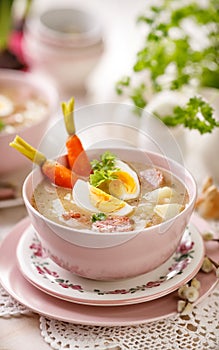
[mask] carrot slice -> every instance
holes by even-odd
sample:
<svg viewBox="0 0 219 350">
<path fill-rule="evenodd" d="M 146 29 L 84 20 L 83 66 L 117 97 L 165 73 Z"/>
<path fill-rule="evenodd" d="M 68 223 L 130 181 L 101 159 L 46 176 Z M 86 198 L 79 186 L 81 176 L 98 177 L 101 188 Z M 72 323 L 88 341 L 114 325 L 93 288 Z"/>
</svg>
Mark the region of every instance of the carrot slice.
<svg viewBox="0 0 219 350">
<path fill-rule="evenodd" d="M 91 170 L 91 166 L 86 153 L 80 140 L 75 131 L 74 116 L 74 98 L 72 97 L 68 103 L 62 101 L 62 109 L 66 130 L 69 136 L 68 137 L 66 143 L 67 152 L 67 156 L 69 164 L 70 169 L 75 173 L 81 176 L 89 176 Z"/>
<path fill-rule="evenodd" d="M 53 183 L 58 186 L 69 188 L 73 188 L 74 184 L 78 180 L 78 176 L 69 169 L 63 165 L 56 161 L 48 160 L 45 155 L 40 152 L 30 145 L 20 137 L 16 136 L 14 140 L 9 145 L 14 148 L 33 162 L 40 166 L 43 174 Z"/>
</svg>

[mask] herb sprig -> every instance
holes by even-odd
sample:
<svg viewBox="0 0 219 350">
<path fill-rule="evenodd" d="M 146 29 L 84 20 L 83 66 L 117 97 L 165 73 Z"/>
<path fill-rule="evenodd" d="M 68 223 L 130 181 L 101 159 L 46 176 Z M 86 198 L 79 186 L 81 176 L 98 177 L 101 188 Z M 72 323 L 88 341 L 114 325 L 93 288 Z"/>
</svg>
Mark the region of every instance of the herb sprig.
<svg viewBox="0 0 219 350">
<path fill-rule="evenodd" d="M 105 213 L 100 213 L 102 212 L 94 214 L 93 213 L 91 220 L 92 222 L 101 221 L 105 220 L 107 217 Z"/>
<path fill-rule="evenodd" d="M 129 96 L 137 110 L 146 106 L 148 102 L 147 92 L 154 94 L 163 90 L 181 90 L 187 86 L 191 86 L 195 88 L 203 86 L 210 87 L 219 88 L 219 5 L 218 0 L 208 0 L 205 6 L 193 0 L 189 3 L 179 2 L 172 0 L 162 0 L 159 6 L 152 5 L 148 7 L 146 12 L 138 17 L 138 22 L 142 24 L 146 27 L 144 45 L 141 50 L 137 53 L 135 62 L 132 68 L 133 75 L 141 73 L 141 77 L 138 81 L 137 86 L 133 81 L 133 76 L 125 76 L 116 83 L 116 90 L 119 95 L 124 94 Z M 162 120 L 169 125 L 176 125 L 181 124 L 190 129 L 198 129 L 200 133 L 211 132 L 214 127 L 218 127 L 218 123 L 213 120 L 213 111 L 207 102 L 204 103 L 200 97 L 195 97 L 184 108 L 188 113 L 184 119 L 180 108 L 174 111 L 170 121 L 169 116 Z M 210 127 L 202 124 L 194 115 L 196 115 L 197 105 L 202 109 L 207 109 L 203 116 L 209 123 Z M 193 26 L 197 27 L 202 40 L 198 40 L 194 38 L 189 29 Z M 189 112 L 191 115 L 191 121 L 188 120 Z M 142 72 L 146 73 L 143 77 Z"/>
<path fill-rule="evenodd" d="M 108 151 L 107 151 L 101 155 L 100 160 L 96 160 L 96 159 L 91 162 L 91 164 L 93 172 L 90 176 L 90 184 L 96 187 L 100 186 L 100 184 L 108 180 L 112 180 L 117 178 L 117 175 L 114 173 L 120 169 L 115 167 L 115 162 L 116 156 L 112 153 Z"/>
<path fill-rule="evenodd" d="M 201 134 L 213 132 L 214 127 L 219 127 L 219 123 L 213 117 L 213 108 L 206 102 L 202 98 L 198 97 L 192 97 L 184 107 L 176 106 L 173 111 L 173 114 L 168 116 L 162 117 L 162 121 L 169 126 L 183 125 L 187 128 L 192 129 L 197 129 Z"/>
</svg>

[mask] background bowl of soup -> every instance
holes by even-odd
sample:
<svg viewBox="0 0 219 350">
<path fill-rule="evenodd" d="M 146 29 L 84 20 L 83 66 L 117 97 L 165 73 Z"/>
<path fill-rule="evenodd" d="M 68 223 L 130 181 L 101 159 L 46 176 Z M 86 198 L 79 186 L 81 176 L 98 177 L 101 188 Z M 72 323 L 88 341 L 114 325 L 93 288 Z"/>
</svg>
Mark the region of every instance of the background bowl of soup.
<svg viewBox="0 0 219 350">
<path fill-rule="evenodd" d="M 132 148 L 116 148 L 112 151 L 123 161 L 131 166 L 136 172 L 140 182 L 141 190 L 140 199 L 129 200 L 129 204 L 136 208 L 133 214 L 126 215 L 134 224 L 131 230 L 123 230 L 123 226 L 112 232 L 105 230 L 93 230 L 92 227 L 76 225 L 77 216 L 72 215 L 69 221 L 66 213 L 80 213 L 80 208 L 74 208 L 74 201 L 71 190 L 62 190 L 51 185 L 47 182 L 43 183 L 45 179 L 40 170 L 36 169 L 29 174 L 24 183 L 23 190 L 23 197 L 31 222 L 44 249 L 55 262 L 62 267 L 76 274 L 87 278 L 99 280 L 113 280 L 132 277 L 151 271 L 166 261 L 174 252 L 181 239 L 193 211 L 197 193 L 196 184 L 191 174 L 180 164 L 160 154 L 142 151 Z M 148 174 L 155 169 L 163 175 L 164 181 L 157 185 L 153 182 L 148 186 Z M 168 213 L 164 220 L 156 220 L 157 214 L 151 220 L 151 213 L 161 209 L 162 204 L 170 205 Z M 94 159 L 103 153 L 103 149 L 89 149 L 89 159 Z M 161 192 L 170 187 L 176 195 L 167 199 L 168 195 L 161 200 Z M 171 213 L 172 204 L 182 206 L 182 209 Z M 156 190 L 161 189 L 160 198 L 156 197 Z M 81 199 L 83 194 L 81 191 Z"/>
<path fill-rule="evenodd" d="M 10 147 L 9 144 L 14 138 L 17 133 L 34 146 L 37 147 L 47 127 L 49 120 L 57 112 L 59 100 L 56 88 L 54 86 L 50 80 L 42 76 L 33 74 L 28 72 L 17 71 L 13 70 L 1 69 L 0 72 L 0 147 L 1 153 L 0 174 L 4 174 L 16 170 L 25 166 L 30 166 L 30 162 L 17 152 Z"/>
</svg>

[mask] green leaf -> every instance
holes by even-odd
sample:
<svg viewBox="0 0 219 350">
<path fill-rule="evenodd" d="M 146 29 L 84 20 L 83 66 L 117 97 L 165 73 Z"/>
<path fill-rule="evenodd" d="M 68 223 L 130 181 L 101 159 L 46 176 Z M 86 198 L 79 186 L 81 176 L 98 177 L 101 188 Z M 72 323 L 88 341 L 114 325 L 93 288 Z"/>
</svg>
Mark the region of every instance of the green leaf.
<svg viewBox="0 0 219 350">
<path fill-rule="evenodd" d="M 133 77 L 127 81 L 119 81 L 117 85 L 117 94 L 126 93 L 136 107 L 144 108 L 146 101 L 145 95 L 140 86 L 150 79 L 151 93 L 154 94 L 159 91 L 168 89 L 173 90 L 179 90 L 191 84 L 195 81 L 198 86 L 205 86 L 219 88 L 219 0 L 208 0 L 204 7 L 201 2 L 190 0 L 192 1 L 186 4 L 182 2 L 173 0 L 161 0 L 158 6 L 148 5 L 145 12 L 138 17 L 138 21 L 145 27 L 145 35 L 142 47 L 136 54 L 136 59 L 132 67 Z M 201 49 L 196 49 L 192 42 L 192 38 L 190 32 L 186 31 L 184 24 L 187 19 L 192 22 L 206 33 L 203 42 L 208 43 Z M 210 129 L 213 125 L 205 127 L 202 120 L 194 122 L 194 118 L 189 122 L 189 116 L 185 125 L 193 128 L 195 123 L 203 133 L 205 130 Z M 133 85 L 134 77 L 139 71 L 141 73 L 138 85 Z M 180 36 L 175 37 L 171 34 L 178 31 Z M 171 68 L 174 68 L 172 75 L 168 75 Z M 169 79 L 164 81 L 163 79 L 167 74 Z M 200 43 L 202 39 L 200 35 Z"/>
<path fill-rule="evenodd" d="M 162 117 L 162 121 L 169 126 L 184 125 L 186 128 L 198 130 L 202 134 L 207 133 L 211 133 L 215 127 L 219 127 L 219 122 L 217 122 L 213 116 L 213 108 L 205 101 L 200 97 L 194 97 L 189 100 L 187 104 L 183 107 L 178 106 L 174 108 L 173 114 L 168 116 Z"/>
<path fill-rule="evenodd" d="M 132 93 L 131 98 L 133 101 L 136 107 L 140 108 L 144 108 L 146 106 L 147 102 L 145 98 L 144 94 L 146 90 L 146 88 L 145 84 L 141 84 L 140 86 L 134 89 L 133 89 Z"/>
<path fill-rule="evenodd" d="M 101 221 L 105 220 L 107 216 L 105 215 L 107 214 L 101 213 L 96 213 L 98 214 L 93 214 L 91 220 L 92 222 Z"/>
<path fill-rule="evenodd" d="M 103 170 L 101 169 L 111 170 L 114 168 L 116 156 L 112 153 L 110 151 L 106 151 L 100 156 L 100 160 L 96 160 L 91 161 L 91 165 L 93 170 Z"/>
<path fill-rule="evenodd" d="M 116 168 L 112 170 L 105 169 L 95 170 L 93 174 L 91 174 L 89 179 L 92 186 L 98 187 L 103 183 L 108 180 L 113 180 L 117 178 L 115 171 L 116 171 L 120 170 Z"/>
<path fill-rule="evenodd" d="M 117 82 L 116 86 L 116 90 L 117 94 L 121 95 L 123 92 L 123 90 L 124 88 L 129 86 L 130 84 L 130 77 L 126 76 L 127 77 L 123 77 L 120 81 Z"/>
<path fill-rule="evenodd" d="M 108 180 L 112 180 L 117 178 L 115 172 L 119 170 L 119 169 L 115 167 L 115 162 L 116 156 L 112 153 L 108 151 L 107 151 L 101 155 L 100 160 L 96 160 L 96 159 L 91 162 L 91 164 L 93 172 L 90 176 L 89 181 L 90 179 L 90 184 L 96 187 L 97 187 L 104 182 Z"/>
</svg>

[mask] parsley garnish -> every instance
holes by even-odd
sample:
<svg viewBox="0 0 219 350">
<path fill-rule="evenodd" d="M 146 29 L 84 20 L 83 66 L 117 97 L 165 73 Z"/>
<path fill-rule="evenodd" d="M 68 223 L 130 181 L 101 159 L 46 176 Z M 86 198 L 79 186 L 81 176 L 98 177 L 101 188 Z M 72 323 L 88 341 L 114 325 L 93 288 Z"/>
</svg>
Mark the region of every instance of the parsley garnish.
<svg viewBox="0 0 219 350">
<path fill-rule="evenodd" d="M 115 167 L 115 162 L 116 156 L 107 150 L 106 152 L 101 155 L 100 160 L 96 160 L 96 159 L 91 162 L 91 164 L 93 172 L 90 176 L 90 184 L 96 187 L 100 186 L 99 185 L 107 180 L 112 180 L 117 178 L 117 175 L 114 173 L 119 170 L 119 169 Z"/>
<path fill-rule="evenodd" d="M 109 151 L 107 151 L 101 155 L 100 160 L 96 160 L 91 161 L 91 165 L 93 170 L 102 170 L 100 169 L 106 170 L 110 170 L 114 168 L 115 166 L 115 162 L 116 156 L 112 153 Z"/>
<path fill-rule="evenodd" d="M 92 222 L 101 221 L 105 220 L 107 216 L 105 215 L 107 214 L 101 213 L 96 213 L 98 214 L 93 214 L 91 220 Z"/>
</svg>

